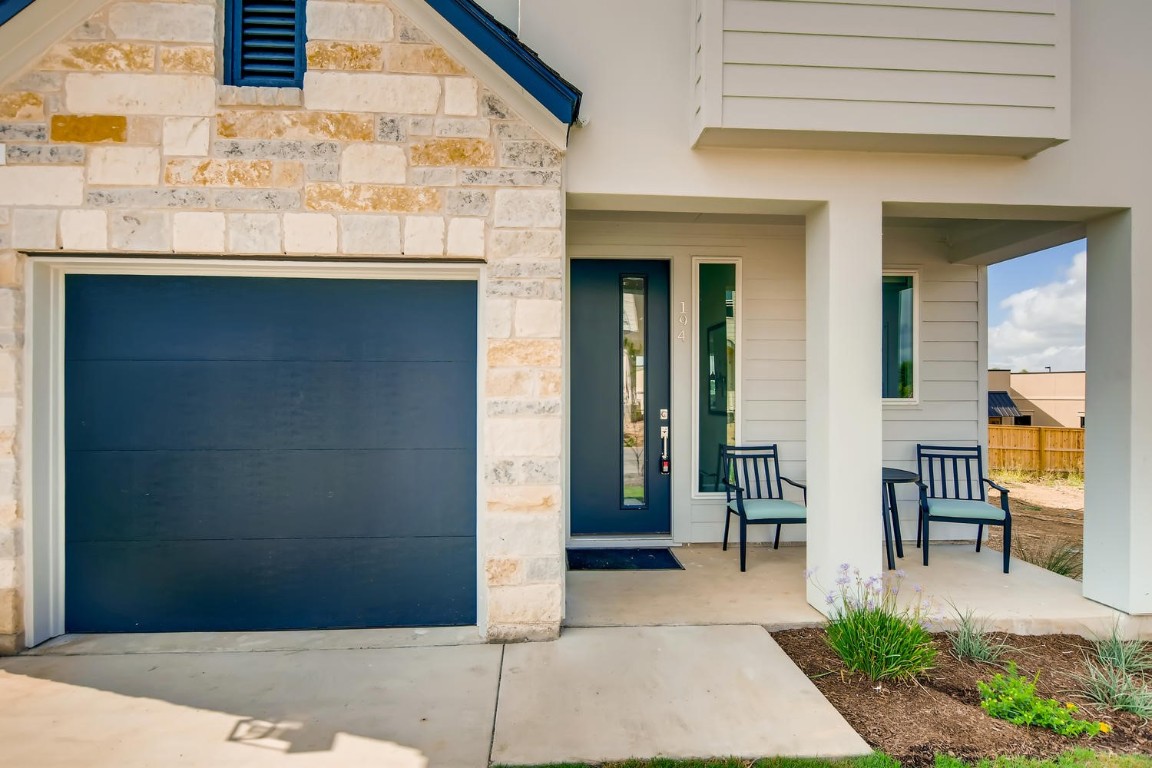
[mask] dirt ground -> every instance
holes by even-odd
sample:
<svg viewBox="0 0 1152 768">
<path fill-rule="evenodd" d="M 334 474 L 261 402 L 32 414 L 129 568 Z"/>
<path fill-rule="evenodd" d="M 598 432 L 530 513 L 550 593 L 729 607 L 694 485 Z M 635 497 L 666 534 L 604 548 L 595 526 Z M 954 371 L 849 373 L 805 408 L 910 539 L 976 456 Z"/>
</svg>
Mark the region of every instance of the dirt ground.
<svg viewBox="0 0 1152 768">
<path fill-rule="evenodd" d="M 1001 669 L 991 665 L 957 661 L 949 652 L 950 644 L 944 635 L 935 637 L 939 651 L 935 668 L 915 682 L 877 684 L 860 674 L 844 674 L 842 661 L 828 645 L 822 627 L 776 632 L 773 637 L 845 718 L 872 746 L 895 757 L 903 766 L 933 767 L 935 753 L 949 754 L 968 761 L 1005 756 L 1054 757 L 1073 748 L 1085 746 L 1101 751 L 1129 754 L 1152 754 L 1152 725 L 1134 715 L 1100 709 L 1075 693 L 1090 644 L 1080 637 L 1066 635 L 1032 636 L 996 635 L 1012 647 L 1002 661 L 1015 661 L 1021 673 L 1030 677 L 1038 672 L 1037 694 L 1075 703 L 1084 719 L 1106 721 L 1113 729 L 1110 734 L 1070 739 L 1044 729 L 1018 726 L 987 716 L 980 707 L 977 680 L 986 680 Z"/>
<path fill-rule="evenodd" d="M 1009 489 L 1009 498 L 1014 530 L 1014 545 L 1026 560 L 1029 553 L 1043 553 L 1061 545 L 1070 545 L 1080 548 L 1083 542 L 1084 487 L 1051 480 L 1022 481 L 1014 480 L 1003 482 L 996 480 Z M 993 549 L 1000 550 L 1002 541 L 1002 528 L 991 528 L 989 542 Z M 993 490 L 990 494 L 990 501 L 995 504 L 999 503 L 999 493 Z"/>
</svg>

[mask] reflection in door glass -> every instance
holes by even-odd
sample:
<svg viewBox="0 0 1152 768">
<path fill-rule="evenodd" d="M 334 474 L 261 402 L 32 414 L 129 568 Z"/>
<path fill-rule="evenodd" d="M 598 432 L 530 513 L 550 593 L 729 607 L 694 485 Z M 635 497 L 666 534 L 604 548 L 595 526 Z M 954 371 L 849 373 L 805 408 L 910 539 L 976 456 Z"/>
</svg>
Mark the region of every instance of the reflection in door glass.
<svg viewBox="0 0 1152 768">
<path fill-rule="evenodd" d="M 638 276 L 623 276 L 621 280 L 622 309 L 621 313 L 622 405 L 622 508 L 641 508 L 647 505 L 646 472 L 645 384 L 646 278 Z"/>
<path fill-rule="evenodd" d="M 720 476 L 719 449 L 720 444 L 734 444 L 737 413 L 736 386 L 737 382 L 735 316 L 736 290 L 736 266 L 731 263 L 700 263 L 698 277 L 699 290 L 697 312 L 699 320 L 697 341 L 699 345 L 698 391 L 699 469 L 698 490 L 702 492 L 717 492 L 725 489 Z"/>
</svg>

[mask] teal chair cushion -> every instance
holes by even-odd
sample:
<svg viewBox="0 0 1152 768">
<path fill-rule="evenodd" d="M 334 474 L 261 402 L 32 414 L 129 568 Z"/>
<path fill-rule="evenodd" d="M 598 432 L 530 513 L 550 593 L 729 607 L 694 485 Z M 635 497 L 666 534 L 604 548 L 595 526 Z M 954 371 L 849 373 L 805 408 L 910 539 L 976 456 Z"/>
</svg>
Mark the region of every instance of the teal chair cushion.
<svg viewBox="0 0 1152 768">
<path fill-rule="evenodd" d="M 927 499 L 929 513 L 932 518 L 947 518 L 987 520 L 991 522 L 1003 522 L 1005 518 L 1002 508 L 992 506 L 984 501 L 974 500 L 942 499 Z"/>
<path fill-rule="evenodd" d="M 773 519 L 802 522 L 806 520 L 806 509 L 798 503 L 780 499 L 745 499 L 743 503 L 746 517 L 750 521 Z M 729 511 L 738 512 L 737 502 L 733 499 L 728 505 Z"/>
</svg>

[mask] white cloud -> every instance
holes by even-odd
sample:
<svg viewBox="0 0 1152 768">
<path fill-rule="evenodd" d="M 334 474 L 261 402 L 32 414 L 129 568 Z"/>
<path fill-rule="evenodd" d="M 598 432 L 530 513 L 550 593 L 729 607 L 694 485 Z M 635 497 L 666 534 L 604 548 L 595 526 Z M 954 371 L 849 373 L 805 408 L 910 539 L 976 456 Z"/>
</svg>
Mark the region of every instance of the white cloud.
<svg viewBox="0 0 1152 768">
<path fill-rule="evenodd" d="M 1083 370 L 1085 366 L 1086 252 L 1080 252 L 1074 256 L 1072 265 L 1067 270 L 1065 280 L 1031 288 L 1011 295 L 1002 301 L 1000 306 L 1010 311 L 1007 320 L 989 329 L 989 360 L 992 367 L 1039 371 L 1050 365 L 1053 370 Z"/>
</svg>

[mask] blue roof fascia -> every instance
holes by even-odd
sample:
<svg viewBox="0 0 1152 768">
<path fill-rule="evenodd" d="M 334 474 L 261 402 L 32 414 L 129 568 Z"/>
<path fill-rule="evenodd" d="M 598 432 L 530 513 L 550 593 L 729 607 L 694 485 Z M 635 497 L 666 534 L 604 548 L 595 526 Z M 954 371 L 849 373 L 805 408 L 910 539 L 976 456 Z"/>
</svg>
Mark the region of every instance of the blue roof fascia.
<svg viewBox="0 0 1152 768">
<path fill-rule="evenodd" d="M 36 0 L 0 0 L 0 26 L 6 23 L 12 18 Z"/>
<path fill-rule="evenodd" d="M 550 112 L 565 124 L 572 125 L 578 117 L 582 93 L 542 61 L 536 53 L 522 43 L 516 35 L 471 0 L 426 0 L 428 4 L 527 91 Z"/>
</svg>

